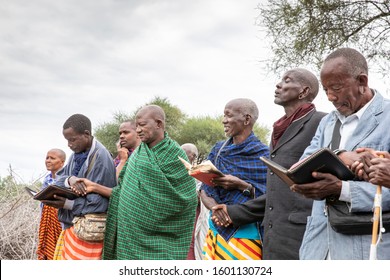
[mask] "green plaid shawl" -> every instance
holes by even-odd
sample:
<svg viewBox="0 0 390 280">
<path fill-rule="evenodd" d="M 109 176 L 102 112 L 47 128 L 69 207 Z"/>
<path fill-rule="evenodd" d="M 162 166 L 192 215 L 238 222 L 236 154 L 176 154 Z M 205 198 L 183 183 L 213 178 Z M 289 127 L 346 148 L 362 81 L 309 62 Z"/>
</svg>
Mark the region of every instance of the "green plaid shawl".
<svg viewBox="0 0 390 280">
<path fill-rule="evenodd" d="M 166 133 L 165 139 L 151 149 L 143 143 L 134 151 L 120 175 L 119 185 L 113 189 L 109 207 L 103 254 L 103 259 L 146 259 L 159 259 L 163 260 L 174 259 L 185 259 L 190 245 L 194 223 L 197 200 L 195 181 L 189 174 L 177 156 L 186 158 L 186 154 L 176 142 L 169 138 Z"/>
</svg>

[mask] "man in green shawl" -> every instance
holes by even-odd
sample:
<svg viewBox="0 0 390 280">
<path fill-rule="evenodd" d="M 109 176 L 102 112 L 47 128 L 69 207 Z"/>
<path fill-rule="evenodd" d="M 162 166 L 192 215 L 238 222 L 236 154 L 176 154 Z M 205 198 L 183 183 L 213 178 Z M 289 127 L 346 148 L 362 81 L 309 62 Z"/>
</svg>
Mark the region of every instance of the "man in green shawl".
<svg viewBox="0 0 390 280">
<path fill-rule="evenodd" d="M 178 157 L 187 158 L 185 153 L 176 141 L 170 139 L 165 131 L 165 114 L 161 107 L 154 105 L 149 105 L 140 109 L 136 116 L 136 131 L 142 142 L 138 148 L 131 155 L 119 176 L 118 185 L 111 190 L 95 183 L 82 179 L 86 186 L 86 190 L 77 190 L 82 193 L 96 192 L 110 197 L 103 253 L 103 259 L 117 259 L 121 260 L 136 259 L 158 259 L 162 260 L 177 259 L 186 259 L 191 240 L 197 203 L 196 186 L 195 180 L 190 176 Z"/>
</svg>

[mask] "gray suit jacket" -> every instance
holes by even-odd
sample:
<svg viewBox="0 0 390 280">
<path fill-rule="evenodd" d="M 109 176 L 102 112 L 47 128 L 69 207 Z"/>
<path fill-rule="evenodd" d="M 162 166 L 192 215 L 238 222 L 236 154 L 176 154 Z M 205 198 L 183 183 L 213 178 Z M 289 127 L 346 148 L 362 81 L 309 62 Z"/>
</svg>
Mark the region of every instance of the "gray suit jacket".
<svg viewBox="0 0 390 280">
<path fill-rule="evenodd" d="M 267 178 L 267 185 L 266 194 L 243 204 L 227 206 L 229 215 L 236 226 L 263 220 L 264 231 L 263 242 L 263 259 L 273 260 L 282 259 L 299 259 L 299 250 L 305 229 L 307 216 L 310 216 L 313 201 L 290 191 L 289 187 L 276 175 L 272 172 L 268 171 Z M 320 121 L 325 113 L 314 111 L 302 118 L 292 123 L 286 130 L 275 147 L 271 147 L 270 157 L 274 161 L 287 168 L 298 161 L 314 135 Z"/>
</svg>

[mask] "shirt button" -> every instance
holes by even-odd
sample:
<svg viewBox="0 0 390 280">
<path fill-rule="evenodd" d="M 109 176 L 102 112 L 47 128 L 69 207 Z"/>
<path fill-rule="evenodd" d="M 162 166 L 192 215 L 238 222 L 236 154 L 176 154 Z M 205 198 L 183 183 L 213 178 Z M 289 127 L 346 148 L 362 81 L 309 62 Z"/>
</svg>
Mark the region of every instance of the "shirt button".
<svg viewBox="0 0 390 280">
<path fill-rule="evenodd" d="M 271 228 L 272 228 L 272 223 L 269 223 L 268 227 Z"/>
<path fill-rule="evenodd" d="M 271 158 L 274 158 L 275 156 L 275 154 L 271 154 Z"/>
<path fill-rule="evenodd" d="M 273 209 L 272 205 L 271 207 L 270 205 L 269 210 L 272 211 Z"/>
<path fill-rule="evenodd" d="M 274 175 L 274 172 L 272 171 L 270 171 L 270 175 Z"/>
</svg>

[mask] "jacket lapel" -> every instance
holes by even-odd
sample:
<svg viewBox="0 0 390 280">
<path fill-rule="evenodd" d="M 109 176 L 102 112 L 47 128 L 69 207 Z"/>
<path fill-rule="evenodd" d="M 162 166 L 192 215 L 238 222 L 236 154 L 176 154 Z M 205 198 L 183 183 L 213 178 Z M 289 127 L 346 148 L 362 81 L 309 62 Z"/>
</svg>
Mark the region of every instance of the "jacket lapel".
<svg viewBox="0 0 390 280">
<path fill-rule="evenodd" d="M 282 146 L 296 136 L 305 124 L 306 122 L 310 120 L 313 115 L 316 111 L 317 110 L 313 110 L 313 111 L 309 113 L 305 116 L 299 120 L 295 121 L 292 123 L 290 125 L 283 134 L 282 136 L 275 147 L 271 147 L 273 152 L 280 148 Z"/>
<path fill-rule="evenodd" d="M 347 150 L 353 150 L 357 148 L 359 144 L 371 134 L 379 124 L 379 122 L 376 117 L 382 113 L 383 113 L 383 97 L 376 93 L 374 99 L 370 105 L 366 110 L 362 116 L 356 128 L 350 138 L 347 142 L 346 147 Z"/>
</svg>

